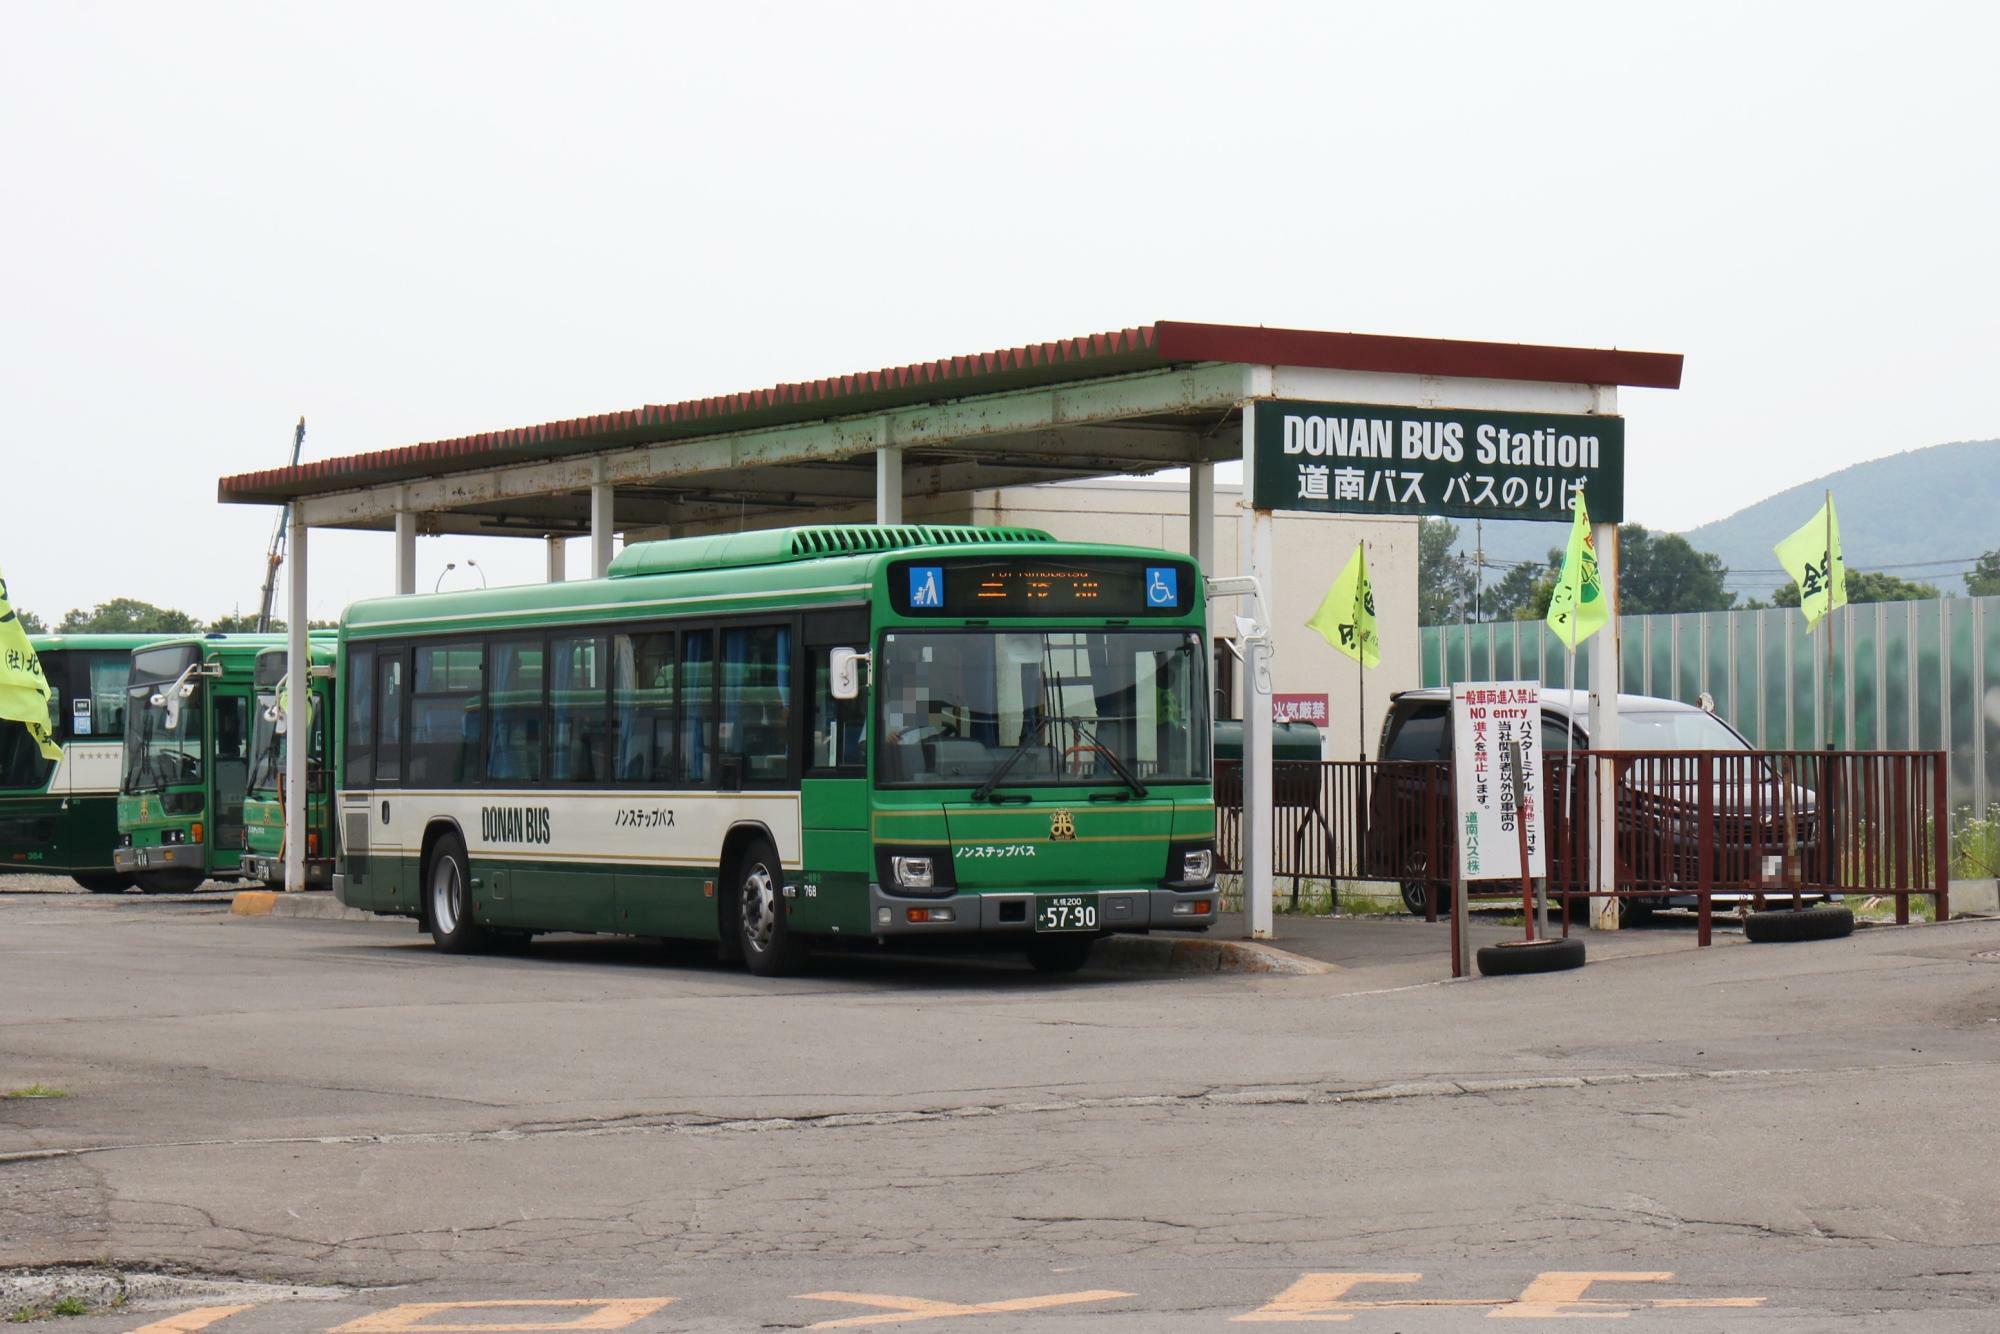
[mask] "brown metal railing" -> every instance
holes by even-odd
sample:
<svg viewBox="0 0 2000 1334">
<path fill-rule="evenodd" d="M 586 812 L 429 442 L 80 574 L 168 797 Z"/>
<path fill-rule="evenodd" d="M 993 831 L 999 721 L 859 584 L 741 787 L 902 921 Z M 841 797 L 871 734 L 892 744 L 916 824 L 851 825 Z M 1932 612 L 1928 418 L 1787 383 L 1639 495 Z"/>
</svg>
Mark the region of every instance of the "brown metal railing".
<svg viewBox="0 0 2000 1334">
<path fill-rule="evenodd" d="M 1939 920 L 1949 915 L 1949 838 L 1943 753 L 1910 751 L 1578 752 L 1544 754 L 1550 901 L 1579 911 L 1590 890 L 1589 842 L 1599 782 L 1608 778 L 1615 802 L 1616 898 L 1694 906 L 1702 944 L 1708 944 L 1714 905 L 1777 906 L 1851 893 L 1894 898 L 1897 922 L 1909 922 L 1911 896 L 1931 896 Z M 1441 763 L 1328 761 L 1274 763 L 1273 875 L 1291 880 L 1295 905 L 1302 880 L 1388 880 L 1429 889 L 1427 915 L 1434 920 L 1450 886 L 1453 858 L 1451 765 Z M 1241 868 L 1241 763 L 1217 764 L 1218 858 L 1228 870 Z M 1516 898 L 1518 885 L 1497 886 L 1469 897 Z"/>
</svg>

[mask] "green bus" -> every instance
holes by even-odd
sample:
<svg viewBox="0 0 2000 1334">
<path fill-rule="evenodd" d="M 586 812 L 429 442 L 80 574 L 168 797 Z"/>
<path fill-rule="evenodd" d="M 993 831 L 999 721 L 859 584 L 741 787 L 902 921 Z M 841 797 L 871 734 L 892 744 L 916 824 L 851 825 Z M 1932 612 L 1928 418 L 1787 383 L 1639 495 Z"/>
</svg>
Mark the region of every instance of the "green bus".
<svg viewBox="0 0 2000 1334">
<path fill-rule="evenodd" d="M 255 667 L 259 651 L 284 644 L 283 635 L 199 634 L 170 638 L 131 651 L 122 774 L 117 805 L 116 869 L 148 892 L 188 892 L 209 879 L 228 881 L 240 876 L 255 697 Z"/>
<path fill-rule="evenodd" d="M 255 703 L 251 760 L 244 807 L 243 856 L 239 868 L 243 878 L 281 887 L 284 882 L 285 835 L 283 802 L 286 749 L 290 743 L 290 728 L 279 702 L 289 697 L 287 648 L 265 648 L 257 654 L 254 667 Z M 328 829 L 331 789 L 325 741 L 327 721 L 333 715 L 335 643 L 331 636 L 314 634 L 307 645 L 311 676 L 305 871 L 308 888 L 328 889 L 333 867 L 332 844 Z"/>
<path fill-rule="evenodd" d="M 1060 543 L 1034 529 L 843 525 L 639 543 L 620 552 L 605 579 L 371 600 L 348 608 L 341 629 L 337 896 L 350 907 L 413 917 L 447 953 L 556 930 L 707 939 L 760 975 L 798 968 L 810 939 L 1011 944 L 1045 972 L 1078 968 L 1092 940 L 1108 932 L 1207 928 L 1217 916 L 1203 583 L 1187 557 L 1139 548 Z"/>
<path fill-rule="evenodd" d="M 29 636 L 52 692 L 50 727 L 64 754 L 57 762 L 46 759 L 21 723 L 0 719 L 0 871 L 67 874 L 86 890 L 109 893 L 131 889 L 133 881 L 114 866 L 121 747 L 126 711 L 126 686 L 132 649 L 166 637 L 154 635 L 43 634 Z"/>
</svg>

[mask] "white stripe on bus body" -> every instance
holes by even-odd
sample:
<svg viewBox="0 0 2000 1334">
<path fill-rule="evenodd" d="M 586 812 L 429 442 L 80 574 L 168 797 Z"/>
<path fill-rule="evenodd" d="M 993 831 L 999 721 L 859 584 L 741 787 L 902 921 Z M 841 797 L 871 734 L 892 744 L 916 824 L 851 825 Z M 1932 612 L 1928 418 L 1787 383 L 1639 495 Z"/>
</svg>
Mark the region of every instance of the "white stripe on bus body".
<svg viewBox="0 0 2000 1334">
<path fill-rule="evenodd" d="M 370 855 L 409 856 L 421 849 L 423 830 L 435 819 L 449 819 L 458 826 L 470 854 L 483 860 L 597 862 L 613 865 L 715 866 L 729 829 L 746 823 L 769 829 L 782 864 L 797 869 L 802 853 L 800 797 L 797 792 L 762 791 L 726 793 L 678 790 L 462 789 L 446 791 L 383 789 L 358 794 L 370 805 Z M 523 808 L 549 811 L 547 844 L 491 838 L 482 824 L 482 808 L 505 810 Z M 673 825 L 646 825 L 652 811 L 672 810 Z M 642 813 L 639 823 L 620 825 L 621 810 Z M 388 803 L 389 821 L 383 824 L 379 803 Z M 589 852 L 560 852 L 562 848 L 590 848 Z"/>
</svg>

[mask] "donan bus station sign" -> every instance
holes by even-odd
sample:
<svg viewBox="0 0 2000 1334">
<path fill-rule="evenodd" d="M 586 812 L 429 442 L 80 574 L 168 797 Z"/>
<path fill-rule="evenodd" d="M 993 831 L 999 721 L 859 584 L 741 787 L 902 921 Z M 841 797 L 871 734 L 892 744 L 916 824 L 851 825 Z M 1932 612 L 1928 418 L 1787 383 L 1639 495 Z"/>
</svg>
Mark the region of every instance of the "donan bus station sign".
<svg viewBox="0 0 2000 1334">
<path fill-rule="evenodd" d="M 1592 518 L 1609 524 L 1623 520 L 1624 422 L 1619 416 L 1470 411 L 1276 400 L 1259 406 L 1255 416 L 1254 507 L 1334 513 L 1417 515 L 1563 521 L 1572 513 L 1575 490 L 1582 488 Z"/>
</svg>

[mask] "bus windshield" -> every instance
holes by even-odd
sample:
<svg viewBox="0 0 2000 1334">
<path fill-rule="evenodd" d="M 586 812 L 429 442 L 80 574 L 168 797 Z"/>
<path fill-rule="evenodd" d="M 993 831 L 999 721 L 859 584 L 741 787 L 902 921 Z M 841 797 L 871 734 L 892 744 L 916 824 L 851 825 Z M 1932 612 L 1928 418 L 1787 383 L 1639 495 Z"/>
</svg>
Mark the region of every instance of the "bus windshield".
<svg viewBox="0 0 2000 1334">
<path fill-rule="evenodd" d="M 201 782 L 202 696 L 198 690 L 191 698 L 181 699 L 170 726 L 167 705 L 149 703 L 154 685 L 134 686 L 129 693 L 128 724 L 124 741 L 124 770 L 122 790 L 127 793 L 162 790 L 171 785 Z"/>
<path fill-rule="evenodd" d="M 39 746 L 22 723 L 10 720 L 0 720 L 0 790 L 29 790 L 38 792 L 46 788 L 56 763 L 44 757 Z"/>
<path fill-rule="evenodd" d="M 1187 631 L 1059 630 L 896 632 L 884 636 L 879 684 L 879 782 L 888 786 L 965 786 L 998 785 L 1117 784 L 1206 781 L 1211 763 L 1202 638 Z"/>
<path fill-rule="evenodd" d="M 283 768 L 284 734 L 280 733 L 275 718 L 277 696 L 274 690 L 260 690 L 256 696 L 253 720 L 253 741 L 247 790 L 250 794 L 267 794 L 277 792 Z"/>
</svg>

